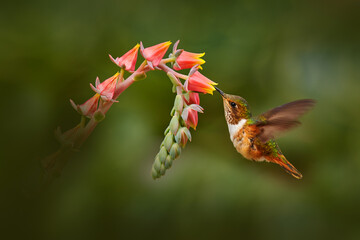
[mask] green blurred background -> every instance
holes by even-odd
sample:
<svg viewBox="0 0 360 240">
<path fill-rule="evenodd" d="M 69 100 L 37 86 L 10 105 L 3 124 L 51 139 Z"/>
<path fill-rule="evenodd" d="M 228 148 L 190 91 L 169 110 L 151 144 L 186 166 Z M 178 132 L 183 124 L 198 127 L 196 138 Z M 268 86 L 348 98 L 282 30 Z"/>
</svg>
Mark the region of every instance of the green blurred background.
<svg viewBox="0 0 360 240">
<path fill-rule="evenodd" d="M 237 1 L 72 1 L 16 1 L 1 4 L 0 64 L 1 102 L 0 189 L 1 239 L 301 239 L 360 239 L 360 148 L 359 106 L 360 100 L 360 1 L 259 1 L 255 0 Z M 170 40 L 174 42 L 181 38 L 180 47 L 192 52 L 206 52 L 203 74 L 216 81 L 225 92 L 240 95 L 247 99 L 255 115 L 283 103 L 302 98 L 314 98 L 319 102 L 314 110 L 302 118 L 303 125 L 281 137 L 278 141 L 285 155 L 305 176 L 300 181 L 293 178 L 279 167 L 272 164 L 254 163 L 243 159 L 232 146 L 224 118 L 221 99 L 218 94 L 201 96 L 201 104 L 206 110 L 199 117 L 199 124 L 192 141 L 164 177 L 156 181 L 152 180 L 150 172 L 153 159 L 163 138 L 163 132 L 168 124 L 174 97 L 171 91 L 171 83 L 162 72 L 150 72 L 146 80 L 134 84 L 120 96 L 118 104 L 114 105 L 80 151 L 73 155 L 62 174 L 49 189 L 41 190 L 42 173 L 40 160 L 57 149 L 58 145 L 53 136 L 53 130 L 59 125 L 65 130 L 77 124 L 79 117 L 69 104 L 69 98 L 80 104 L 93 95 L 89 85 L 98 76 L 103 80 L 118 70 L 106 55 L 120 56 L 141 40 L 147 46 Z"/>
</svg>

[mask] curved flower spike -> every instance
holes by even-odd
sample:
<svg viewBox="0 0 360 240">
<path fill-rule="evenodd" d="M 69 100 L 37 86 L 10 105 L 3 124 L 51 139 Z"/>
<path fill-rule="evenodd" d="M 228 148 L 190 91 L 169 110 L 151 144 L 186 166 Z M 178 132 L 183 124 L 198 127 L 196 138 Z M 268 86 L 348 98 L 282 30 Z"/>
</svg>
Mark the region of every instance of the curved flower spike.
<svg viewBox="0 0 360 240">
<path fill-rule="evenodd" d="M 214 82 L 209 79 L 200 73 L 201 72 L 196 71 L 191 75 L 191 73 L 184 85 L 185 89 L 189 91 L 193 91 L 202 93 L 207 94 L 207 93 L 212 94 L 215 89 L 213 86 L 218 84 Z"/>
<path fill-rule="evenodd" d="M 118 71 L 115 75 L 107 79 L 101 83 L 100 82 L 98 77 L 96 80 L 96 87 L 95 87 L 90 83 L 91 88 L 97 93 L 101 95 L 102 99 L 106 100 L 107 101 L 113 101 L 112 99 L 114 95 L 114 93 L 116 89 L 116 84 L 120 74 Z"/>
<path fill-rule="evenodd" d="M 110 59 L 117 65 L 122 68 L 123 68 L 127 71 L 132 72 L 135 70 L 135 65 L 137 60 L 138 50 L 140 46 L 139 44 L 135 44 L 137 45 L 134 47 L 126 53 L 121 57 L 119 59 L 118 57 L 115 59 L 109 54 Z"/>
<path fill-rule="evenodd" d="M 151 62 L 151 67 L 156 67 L 160 62 L 164 56 L 166 52 L 171 44 L 171 42 L 169 41 L 167 41 L 144 49 L 142 42 L 140 42 L 140 49 L 141 53 L 145 59 L 149 62 Z"/>
<path fill-rule="evenodd" d="M 176 63 L 173 68 L 176 70 L 187 69 L 194 67 L 195 65 L 199 65 L 199 68 L 202 69 L 200 65 L 205 63 L 205 60 L 204 60 L 200 58 L 206 54 L 204 53 L 195 53 L 184 51 L 182 51 L 182 52 L 176 60 Z"/>
</svg>

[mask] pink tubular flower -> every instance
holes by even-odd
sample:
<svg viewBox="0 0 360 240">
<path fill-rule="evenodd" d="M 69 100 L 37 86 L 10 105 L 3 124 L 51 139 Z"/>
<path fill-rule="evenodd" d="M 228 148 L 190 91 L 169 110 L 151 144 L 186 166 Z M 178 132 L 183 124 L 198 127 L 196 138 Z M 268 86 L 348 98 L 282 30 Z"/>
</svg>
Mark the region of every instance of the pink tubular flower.
<svg viewBox="0 0 360 240">
<path fill-rule="evenodd" d="M 91 118 L 93 114 L 94 114 L 98 107 L 98 103 L 100 96 L 100 94 L 96 93 L 96 94 L 84 103 L 80 105 L 76 105 L 70 98 L 70 102 L 74 109 L 80 113 L 80 114 L 89 118 Z"/>
<path fill-rule="evenodd" d="M 196 71 L 196 72 L 189 76 L 185 83 L 185 89 L 187 90 L 204 93 L 205 94 L 207 93 L 212 94 L 215 89 L 213 86 L 218 84 L 214 82 L 209 79 L 200 73 L 201 72 Z"/>
<path fill-rule="evenodd" d="M 186 124 L 187 128 L 193 127 L 191 128 L 196 129 L 198 122 L 198 112 L 202 112 L 203 109 L 199 106 L 200 102 L 199 94 L 195 92 L 191 92 L 191 91 L 187 93 L 186 92 L 187 96 L 184 96 L 183 94 L 183 99 L 186 104 L 188 105 L 184 110 L 182 116 Z"/>
<path fill-rule="evenodd" d="M 188 116 L 187 120 L 185 122 L 188 128 L 192 127 L 195 131 L 198 123 L 198 112 L 192 109 L 189 109 Z"/>
<path fill-rule="evenodd" d="M 181 56 L 177 57 L 176 62 L 173 68 L 176 70 L 186 69 L 194 67 L 196 65 L 200 65 L 205 63 L 205 61 L 200 58 L 206 54 L 204 53 L 193 53 L 185 51 L 184 51 L 179 55 Z M 202 69 L 201 67 L 198 68 Z"/>
<path fill-rule="evenodd" d="M 140 44 L 141 47 L 140 50 L 144 58 L 149 62 L 155 67 L 159 64 L 171 44 L 171 42 L 169 41 L 167 41 L 144 49 L 144 48 L 141 41 Z"/>
<path fill-rule="evenodd" d="M 93 90 L 97 93 L 100 94 L 103 99 L 107 101 L 111 101 L 114 95 L 114 93 L 116 89 L 116 84 L 119 77 L 119 73 L 118 71 L 115 75 L 107 79 L 101 83 L 100 82 L 99 78 L 96 79 L 95 88 L 91 83 L 90 85 Z"/>
<path fill-rule="evenodd" d="M 183 99 L 187 105 L 194 104 L 198 104 L 196 105 L 200 104 L 200 101 L 199 94 L 195 92 L 189 92 L 188 95 L 188 101 L 184 95 L 183 98 Z"/>
<path fill-rule="evenodd" d="M 138 50 L 140 46 L 138 43 L 137 45 L 130 50 L 121 57 L 119 59 L 118 57 L 115 59 L 109 54 L 110 59 L 117 65 L 122 68 L 123 68 L 127 71 L 132 72 L 135 70 L 135 65 L 137 60 Z"/>
<path fill-rule="evenodd" d="M 191 104 L 184 109 L 181 115 L 182 119 L 185 121 L 186 125 L 189 129 L 191 127 L 195 130 L 198 123 L 198 112 L 204 113 L 203 112 L 203 108 L 197 104 Z"/>
</svg>

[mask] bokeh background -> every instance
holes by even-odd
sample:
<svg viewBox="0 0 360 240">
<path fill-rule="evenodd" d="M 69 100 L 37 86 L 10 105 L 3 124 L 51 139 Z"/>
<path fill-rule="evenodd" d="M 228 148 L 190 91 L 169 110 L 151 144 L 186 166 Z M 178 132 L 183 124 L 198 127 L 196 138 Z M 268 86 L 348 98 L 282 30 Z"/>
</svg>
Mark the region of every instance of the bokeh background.
<svg viewBox="0 0 360 240">
<path fill-rule="evenodd" d="M 253 0 L 231 1 L 71 1 L 60 1 L 14 1 L 2 4 L 0 11 L 0 70 L 1 92 L 0 197 L 1 239 L 280 239 L 360 239 L 360 126 L 360 2 L 355 0 L 335 1 L 265 1 Z M 106 55 L 120 56 L 141 40 L 147 46 L 181 38 L 180 47 L 192 52 L 206 52 L 203 74 L 216 81 L 225 92 L 238 94 L 247 99 L 255 114 L 296 99 L 311 98 L 318 100 L 316 108 L 302 118 L 303 125 L 281 137 L 278 141 L 285 155 L 305 175 L 301 181 L 294 179 L 276 165 L 246 161 L 233 148 L 224 118 L 221 99 L 218 94 L 201 96 L 201 104 L 206 110 L 199 118 L 199 124 L 192 141 L 164 177 L 156 181 L 151 178 L 151 166 L 169 120 L 174 97 L 170 82 L 162 72 L 151 72 L 146 80 L 134 84 L 124 92 L 82 148 L 70 158 L 61 176 L 47 189 L 41 188 L 43 172 L 39 161 L 57 149 L 58 145 L 53 136 L 53 130 L 60 125 L 65 131 L 78 123 L 79 117 L 69 104 L 69 98 L 80 104 L 93 95 L 89 85 L 98 76 L 103 80 L 118 70 Z"/>
</svg>

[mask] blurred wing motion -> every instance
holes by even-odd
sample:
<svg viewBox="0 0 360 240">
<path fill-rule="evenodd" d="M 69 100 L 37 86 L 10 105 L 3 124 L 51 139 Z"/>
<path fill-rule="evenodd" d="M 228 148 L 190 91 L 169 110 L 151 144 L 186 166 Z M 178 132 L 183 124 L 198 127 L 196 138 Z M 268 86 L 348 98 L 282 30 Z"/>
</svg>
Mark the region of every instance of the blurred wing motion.
<svg viewBox="0 0 360 240">
<path fill-rule="evenodd" d="M 263 142 L 267 142 L 269 140 L 274 138 L 278 135 L 283 132 L 291 129 L 299 125 L 300 123 L 298 120 L 298 118 L 312 108 L 316 104 L 315 100 L 309 99 L 302 99 L 304 100 L 299 100 L 285 104 L 270 110 L 262 114 L 258 117 L 254 123 L 259 129 L 257 137 Z"/>
</svg>

